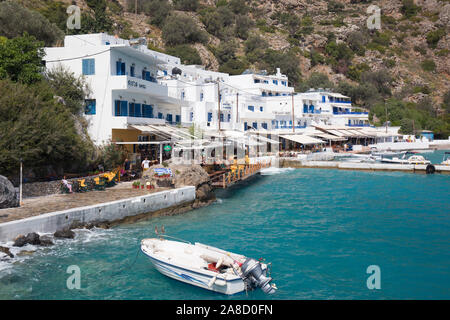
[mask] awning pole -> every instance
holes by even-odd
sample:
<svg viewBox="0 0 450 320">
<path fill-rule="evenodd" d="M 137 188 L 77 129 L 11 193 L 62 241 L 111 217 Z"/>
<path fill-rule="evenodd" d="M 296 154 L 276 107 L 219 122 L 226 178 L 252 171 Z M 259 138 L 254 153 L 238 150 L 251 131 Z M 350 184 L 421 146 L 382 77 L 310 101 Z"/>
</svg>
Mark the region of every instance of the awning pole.
<svg viewBox="0 0 450 320">
<path fill-rule="evenodd" d="M 163 149 L 162 144 L 161 142 L 160 145 L 160 164 L 162 164 L 162 158 L 163 160 L 162 153 Z"/>
</svg>

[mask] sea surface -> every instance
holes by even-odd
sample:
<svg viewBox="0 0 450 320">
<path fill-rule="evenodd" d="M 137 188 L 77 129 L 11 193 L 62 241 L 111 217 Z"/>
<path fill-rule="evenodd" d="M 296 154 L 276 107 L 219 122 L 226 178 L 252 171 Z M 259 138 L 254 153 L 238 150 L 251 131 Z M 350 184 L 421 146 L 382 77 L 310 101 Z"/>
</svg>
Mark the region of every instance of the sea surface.
<svg viewBox="0 0 450 320">
<path fill-rule="evenodd" d="M 43 249 L 30 246 L 24 250 L 37 250 L 31 254 L 24 252 L 16 264 L 4 263 L 0 265 L 0 299 L 450 299 L 450 175 L 431 175 L 394 172 L 367 172 L 318 169 L 283 169 L 279 174 L 257 177 L 245 184 L 217 193 L 218 201 L 213 205 L 176 216 L 154 218 L 150 220 L 109 229 L 79 230 L 75 240 L 58 240 L 55 246 Z M 212 292 L 173 280 L 160 274 L 139 250 L 139 242 L 142 238 L 154 236 L 154 227 L 164 225 L 167 234 L 193 242 L 201 242 L 256 258 L 263 257 L 272 264 L 272 276 L 279 290 L 275 295 L 267 296 L 260 290 L 228 296 Z M 374 264 L 380 268 L 380 289 L 367 289 L 367 268 Z M 68 266 L 79 266 L 81 274 L 81 289 L 67 289 L 67 279 L 72 275 L 67 272 Z"/>
</svg>

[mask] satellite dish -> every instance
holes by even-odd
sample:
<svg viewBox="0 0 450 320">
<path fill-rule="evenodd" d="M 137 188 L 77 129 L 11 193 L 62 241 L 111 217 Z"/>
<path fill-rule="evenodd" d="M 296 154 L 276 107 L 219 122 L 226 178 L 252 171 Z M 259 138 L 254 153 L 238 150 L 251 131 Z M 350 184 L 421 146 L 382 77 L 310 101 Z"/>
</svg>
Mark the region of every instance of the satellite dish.
<svg viewBox="0 0 450 320">
<path fill-rule="evenodd" d="M 181 75 L 182 74 L 182 70 L 176 67 L 175 66 L 172 70 L 172 75 L 176 75 L 177 74 Z"/>
</svg>

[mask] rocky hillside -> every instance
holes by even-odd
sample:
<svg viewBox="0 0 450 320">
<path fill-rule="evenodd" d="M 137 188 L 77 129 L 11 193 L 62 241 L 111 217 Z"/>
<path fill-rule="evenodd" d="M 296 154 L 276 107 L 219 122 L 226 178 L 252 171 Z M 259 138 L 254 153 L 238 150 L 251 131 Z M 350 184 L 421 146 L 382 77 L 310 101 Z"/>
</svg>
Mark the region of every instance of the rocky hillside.
<svg viewBox="0 0 450 320">
<path fill-rule="evenodd" d="M 127 38 L 145 36 L 151 49 L 157 50 L 180 56 L 185 63 L 204 64 L 208 69 L 238 74 L 247 69 L 274 71 L 277 66 L 289 76 L 291 84 L 301 91 L 313 87 L 332 87 L 350 96 L 358 105 L 371 110 L 371 117 L 381 123 L 385 120 L 385 104 L 388 104 L 389 120 L 394 124 L 401 125 L 405 132 L 415 123 L 415 129 L 431 129 L 445 136 L 449 134 L 450 84 L 449 43 L 450 1 L 445 0 L 257 0 L 138 0 L 135 8 L 135 0 L 17 0 L 30 9 L 39 11 L 63 30 L 66 16 L 63 10 L 70 3 L 75 3 L 83 9 L 81 33 L 105 31 Z M 374 13 L 366 13 L 371 4 L 381 8 L 381 29 L 368 30 L 367 20 Z"/>
</svg>

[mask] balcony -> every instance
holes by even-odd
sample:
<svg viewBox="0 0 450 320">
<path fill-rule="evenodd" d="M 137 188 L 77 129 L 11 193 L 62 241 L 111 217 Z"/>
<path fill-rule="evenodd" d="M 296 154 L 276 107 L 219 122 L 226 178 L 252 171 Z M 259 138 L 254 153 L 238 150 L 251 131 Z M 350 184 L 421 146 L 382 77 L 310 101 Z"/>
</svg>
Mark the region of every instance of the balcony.
<svg viewBox="0 0 450 320">
<path fill-rule="evenodd" d="M 370 113 L 368 112 L 359 112 L 343 111 L 333 111 L 333 114 L 336 115 L 367 115 Z"/>
<path fill-rule="evenodd" d="M 375 127 L 370 124 L 365 123 L 363 124 L 346 124 L 346 126 L 351 127 Z"/>
<path fill-rule="evenodd" d="M 163 97 L 168 97 L 168 87 L 157 83 L 157 82 L 145 80 L 136 77 L 132 77 L 125 75 L 116 75 L 111 77 L 110 85 L 112 90 L 127 90 L 132 92 L 145 94 L 154 96 Z"/>
</svg>

